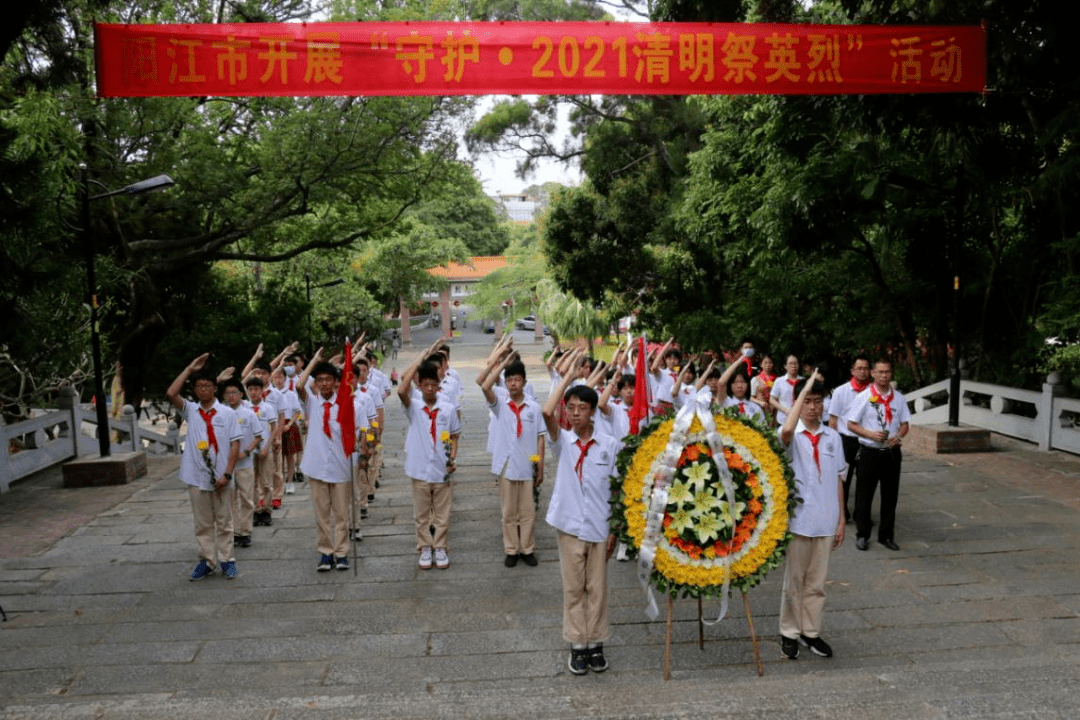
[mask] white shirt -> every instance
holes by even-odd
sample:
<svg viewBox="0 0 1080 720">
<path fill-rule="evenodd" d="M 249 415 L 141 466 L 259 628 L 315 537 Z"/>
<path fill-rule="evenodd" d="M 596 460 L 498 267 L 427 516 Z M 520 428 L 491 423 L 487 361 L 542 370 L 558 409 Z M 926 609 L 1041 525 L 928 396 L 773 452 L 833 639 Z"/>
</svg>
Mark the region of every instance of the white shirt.
<svg viewBox="0 0 1080 720">
<path fill-rule="evenodd" d="M 358 429 L 367 429 L 372 428 L 372 423 L 377 420 L 378 415 L 373 396 L 369 393 L 362 392 L 358 389 L 353 395 L 354 412 L 355 424 Z"/>
<path fill-rule="evenodd" d="M 615 397 L 608 402 L 609 416 L 603 416 L 602 412 L 600 416 L 605 424 L 605 432 L 619 441 L 620 449 L 623 445 L 622 439 L 630 434 L 629 407 L 625 405 L 620 397 Z"/>
<path fill-rule="evenodd" d="M 775 398 L 783 406 L 788 407 L 792 407 L 794 403 L 794 387 L 789 376 L 785 375 L 776 380 L 772 388 L 770 396 Z M 782 426 L 788 415 L 784 412 L 777 409 L 777 420 L 778 426 Z M 795 379 L 795 384 L 803 377 L 798 375 Z"/>
<path fill-rule="evenodd" d="M 404 471 L 409 478 L 430 483 L 440 483 L 446 480 L 446 467 L 448 460 L 446 445 L 442 438 L 444 432 L 454 435 L 460 433 L 460 425 L 454 405 L 446 400 L 440 395 L 437 399 L 434 407 L 429 410 L 435 414 L 434 440 L 432 437 L 431 416 L 424 411 L 427 407 L 419 390 L 414 390 L 408 407 L 403 406 L 409 424 L 404 447 L 405 452 Z"/>
<path fill-rule="evenodd" d="M 319 394 L 308 390 L 306 400 L 307 436 L 300 470 L 307 477 L 333 484 L 348 482 L 351 478 L 351 466 L 342 444 L 341 426 L 338 420 L 338 408 L 336 391 L 327 400 Z M 324 426 L 325 403 L 329 403 L 329 425 L 331 434 L 327 437 Z"/>
<path fill-rule="evenodd" d="M 263 437 L 263 428 L 262 423 L 254 410 L 241 404 L 234 412 L 236 413 L 236 420 L 240 434 L 240 454 L 234 467 L 238 470 L 251 468 L 254 463 L 254 454 L 244 457 L 243 452 L 252 445 L 256 436 Z M 258 451 L 254 449 L 253 453 Z"/>
<path fill-rule="evenodd" d="M 822 422 L 814 434 L 818 438 L 818 463 L 814 459 L 814 450 L 812 442 L 806 434 L 808 428 L 799 420 L 792 441 L 785 449 L 795 474 L 797 492 L 802 501 L 796 507 L 789 525 L 791 532 L 806 537 L 830 537 L 836 534 L 839 520 L 839 482 L 843 481 L 847 468 L 840 435 Z"/>
<path fill-rule="evenodd" d="M 765 419 L 764 414 L 760 406 L 756 403 L 750 400 L 740 401 L 732 397 L 728 397 L 724 399 L 723 408 L 734 407 L 737 412 L 741 401 L 743 408 L 742 414 L 758 422 L 764 423 Z"/>
<path fill-rule="evenodd" d="M 537 453 L 538 437 L 545 435 L 546 431 L 540 404 L 524 396 L 520 405 L 521 433 L 517 434 L 518 416 L 509 406 L 510 400 L 508 391 L 500 387 L 494 387 L 493 391 L 496 397 L 495 403 L 489 406 L 494 416 L 494 421 L 491 425 L 491 430 L 496 436 L 491 444 L 492 458 L 491 471 L 496 474 L 501 473 L 505 464 L 505 479 L 515 481 L 526 481 L 532 479 L 533 469 L 530 457 Z"/>
<path fill-rule="evenodd" d="M 235 412 L 215 399 L 214 403 L 208 411 L 215 413 L 211 419 L 217 445 L 217 450 L 210 443 L 206 424 L 199 412 L 201 404 L 185 399 L 182 415 L 187 424 L 187 433 L 178 476 L 185 484 L 207 490 L 213 490 L 216 478 L 224 474 L 227 467 L 231 441 L 240 440 L 241 434 L 237 424 Z M 208 457 L 214 469 L 212 477 L 205 457 Z M 199 443 L 206 443 L 205 455 L 199 448 Z"/>
<path fill-rule="evenodd" d="M 570 430 L 560 429 L 557 440 L 551 444 L 558 459 L 558 470 L 546 518 L 547 524 L 587 542 L 605 542 L 609 534 L 610 500 L 611 494 L 610 477 L 615 474 L 618 442 L 608 435 L 594 431 L 592 441 L 582 462 L 580 480 L 576 468 L 581 452 L 577 444 L 578 436 Z"/>
<path fill-rule="evenodd" d="M 847 416 L 852 404 L 859 393 L 853 386 L 852 380 L 837 387 L 833 390 L 832 399 L 829 408 L 829 415 L 837 418 L 837 431 L 842 435 L 852 437 L 857 436 L 848 429 L 847 422 Z"/>
<path fill-rule="evenodd" d="M 910 422 L 910 414 L 903 395 L 898 391 L 892 389 L 892 400 L 888 403 L 892 413 L 891 422 L 886 422 L 884 406 L 881 402 L 871 402 L 872 393 L 876 386 L 872 383 L 853 400 L 847 415 L 847 420 L 854 422 L 870 432 L 879 431 L 883 429 L 887 431 L 890 438 L 897 435 L 902 424 Z M 862 445 L 877 449 L 887 449 L 887 443 L 876 442 L 860 436 L 859 441 Z M 885 393 L 883 399 L 888 398 L 889 393 Z"/>
</svg>

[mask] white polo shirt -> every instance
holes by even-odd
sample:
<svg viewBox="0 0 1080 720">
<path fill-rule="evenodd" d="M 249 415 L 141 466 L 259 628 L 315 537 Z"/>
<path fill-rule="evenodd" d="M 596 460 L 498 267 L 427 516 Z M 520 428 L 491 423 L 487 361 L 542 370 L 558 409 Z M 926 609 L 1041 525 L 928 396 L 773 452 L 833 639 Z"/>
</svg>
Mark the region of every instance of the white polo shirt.
<svg viewBox="0 0 1080 720">
<path fill-rule="evenodd" d="M 830 537 L 835 535 L 839 520 L 839 482 L 843 481 L 847 469 L 840 435 L 824 423 L 820 423 L 814 435 L 818 437 L 818 463 L 814 458 L 814 446 L 801 419 L 797 425 L 791 444 L 785 447 L 785 451 L 795 473 L 797 492 L 803 502 L 797 505 L 789 525 L 791 532 L 806 537 Z"/>
<path fill-rule="evenodd" d="M 829 415 L 837 418 L 837 430 L 842 436 L 858 437 L 847 428 L 847 416 L 853 402 L 862 390 L 855 389 L 854 380 L 834 388 L 829 409 Z"/>
<path fill-rule="evenodd" d="M 209 436 L 206 423 L 199 412 L 201 404 L 185 399 L 182 415 L 187 425 L 187 433 L 178 476 L 185 484 L 207 490 L 212 490 L 217 476 L 223 475 L 228 465 L 230 442 L 241 439 L 241 433 L 236 421 L 236 413 L 217 399 L 208 411 L 214 413 L 210 420 L 213 428 L 217 445 L 217 450 L 209 444 Z M 198 447 L 202 441 L 207 443 L 206 451 L 216 474 L 212 477 L 202 452 Z"/>
<path fill-rule="evenodd" d="M 263 437 L 263 430 L 262 423 L 253 409 L 241 405 L 235 410 L 237 426 L 240 431 L 240 454 L 234 469 L 238 470 L 251 468 L 254 463 L 254 455 L 243 456 L 243 451 L 250 447 L 256 436 Z M 267 441 L 264 436 L 263 441 Z"/>
<path fill-rule="evenodd" d="M 901 425 L 910 421 L 910 414 L 904 397 L 899 391 L 891 390 L 892 398 L 888 403 L 891 410 L 891 422 L 886 420 L 886 413 L 882 402 L 871 403 L 872 392 L 876 386 L 872 383 L 852 401 L 846 419 L 852 421 L 870 431 L 879 431 L 885 428 L 890 438 L 897 435 Z M 887 443 L 873 441 L 860 436 L 859 441 L 862 445 L 877 449 L 887 449 Z M 889 393 L 885 393 L 883 400 L 889 398 Z"/>
<path fill-rule="evenodd" d="M 789 376 L 785 375 L 776 379 L 771 391 L 771 397 L 775 397 L 780 404 L 786 407 L 792 407 L 794 403 L 794 387 L 803 376 L 797 376 L 793 384 Z M 778 426 L 782 426 L 788 415 L 779 409 L 777 412 L 777 420 Z"/>
<path fill-rule="evenodd" d="M 557 440 L 551 444 L 558 459 L 558 466 L 555 483 L 546 518 L 549 525 L 587 542 L 605 542 L 610 532 L 609 524 L 611 491 L 610 478 L 615 474 L 618 442 L 609 435 L 595 432 L 580 467 L 581 473 L 580 479 L 576 468 L 581 455 L 577 434 L 561 428 Z"/>
<path fill-rule="evenodd" d="M 408 407 L 403 406 L 409 424 L 404 447 L 405 452 L 404 471 L 409 478 L 430 483 L 443 483 L 446 478 L 447 455 L 444 443 L 441 438 L 444 432 L 454 435 L 460 433 L 460 425 L 454 405 L 439 395 L 434 407 L 428 410 L 435 414 L 434 432 L 430 415 L 424 412 L 427 407 L 419 390 L 415 390 Z"/>
<path fill-rule="evenodd" d="M 726 397 L 723 404 L 724 408 L 734 407 L 740 414 L 747 416 L 758 422 L 765 422 L 764 414 L 760 406 L 756 403 L 750 400 L 740 401 L 732 397 Z M 740 412 L 739 410 L 740 403 L 744 407 Z"/>
<path fill-rule="evenodd" d="M 537 438 L 546 434 L 540 404 L 524 396 L 520 405 L 521 433 L 517 432 L 518 416 L 509 405 L 510 399 L 508 391 L 501 387 L 493 387 L 497 402 L 488 406 L 495 418 L 490 429 L 495 435 L 491 450 L 492 456 L 491 471 L 498 475 L 506 465 L 505 479 L 516 481 L 532 480 L 532 464 L 530 457 L 537 453 Z"/>
<path fill-rule="evenodd" d="M 338 420 L 337 392 L 332 393 L 328 399 L 308 389 L 306 401 L 307 435 L 300 469 L 304 476 L 332 484 L 348 482 L 351 478 L 351 469 L 349 459 L 345 454 L 342 444 L 341 426 Z M 330 436 L 326 434 L 324 424 L 326 403 L 329 403 L 329 420 Z"/>
</svg>

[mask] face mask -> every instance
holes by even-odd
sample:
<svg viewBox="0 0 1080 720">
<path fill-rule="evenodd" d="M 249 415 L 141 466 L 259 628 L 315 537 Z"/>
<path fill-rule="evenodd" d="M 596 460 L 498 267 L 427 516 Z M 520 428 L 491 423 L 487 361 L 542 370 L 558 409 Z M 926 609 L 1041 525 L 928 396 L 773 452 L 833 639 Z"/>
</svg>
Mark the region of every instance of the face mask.
<svg viewBox="0 0 1080 720">
<path fill-rule="evenodd" d="M 295 366 L 285 365 L 283 369 L 284 373 L 287 377 L 293 377 L 295 374 Z"/>
<path fill-rule="evenodd" d="M 751 347 L 752 348 L 744 348 L 742 351 L 743 356 L 748 358 L 753 357 L 755 353 L 755 349 Z"/>
</svg>

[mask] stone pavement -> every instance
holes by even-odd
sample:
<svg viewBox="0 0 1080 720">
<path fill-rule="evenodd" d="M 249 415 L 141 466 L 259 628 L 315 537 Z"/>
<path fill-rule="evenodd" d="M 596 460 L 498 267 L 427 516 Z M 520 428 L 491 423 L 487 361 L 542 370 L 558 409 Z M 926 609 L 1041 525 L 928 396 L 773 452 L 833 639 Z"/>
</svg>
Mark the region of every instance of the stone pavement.
<svg viewBox="0 0 1080 720">
<path fill-rule="evenodd" d="M 175 476 L 176 459 L 152 462 L 151 475 L 123 488 L 60 489 L 59 470 L 28 479 L 0 498 L 0 601 L 10 620 L 0 625 L 0 718 L 4 719 L 501 717 L 1072 718 L 1080 716 L 1080 543 L 1076 532 L 1080 499 L 1080 459 L 995 437 L 996 451 L 977 456 L 905 456 L 897 530 L 898 554 L 875 544 L 862 554 L 849 539 L 832 559 L 824 635 L 837 652 L 831 660 L 804 653 L 794 662 L 780 659 L 776 630 L 781 574 L 778 570 L 749 594 L 766 670 L 759 679 L 738 595 L 728 618 L 706 631 L 706 648 L 698 650 L 696 602 L 677 601 L 673 680 L 662 681 L 664 623 L 647 621 L 632 565 L 612 561 L 610 670 L 602 675 L 570 676 L 561 631 L 561 593 L 554 533 L 538 523 L 538 568 L 503 568 L 496 491 L 484 449 L 486 419 L 473 377 L 493 338 L 470 330 L 452 357 L 467 387 L 466 420 L 452 515 L 450 570 L 416 568 L 409 487 L 401 473 L 402 413 L 389 405 L 385 480 L 366 520 L 357 576 L 350 572 L 316 573 L 312 513 L 305 485 L 286 499 L 271 528 L 257 528 L 252 548 L 237 551 L 239 579 L 186 580 L 196 558 L 187 492 Z M 548 387 L 530 333 L 517 333 L 538 391 Z"/>
</svg>

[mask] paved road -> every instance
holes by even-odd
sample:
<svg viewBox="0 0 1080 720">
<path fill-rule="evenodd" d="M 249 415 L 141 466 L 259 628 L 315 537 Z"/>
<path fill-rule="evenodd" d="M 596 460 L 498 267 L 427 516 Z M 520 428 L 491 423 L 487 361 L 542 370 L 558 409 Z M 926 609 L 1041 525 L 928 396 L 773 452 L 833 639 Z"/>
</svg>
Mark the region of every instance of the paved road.
<svg viewBox="0 0 1080 720">
<path fill-rule="evenodd" d="M 466 423 L 451 524 L 451 569 L 423 571 L 416 569 L 409 488 L 400 471 L 403 424 L 396 407 L 388 413 L 386 478 L 366 525 L 358 573 L 317 573 L 312 512 L 304 485 L 269 528 L 258 528 L 252 548 L 238 551 L 239 579 L 186 580 L 196 558 L 187 493 L 175 476 L 175 461 L 154 462 L 151 475 L 123 488 L 61 490 L 57 472 L 31 478 L 0 498 L 0 601 L 10 620 L 0 625 L 0 718 L 366 718 L 493 717 L 1074 718 L 1080 716 L 1080 543 L 1076 532 L 1080 499 L 1080 460 L 995 437 L 999 449 L 979 456 L 906 456 L 897 531 L 899 554 L 877 546 L 862 554 L 848 541 L 833 558 L 824 632 L 837 654 L 829 661 L 805 654 L 795 662 L 780 659 L 776 631 L 781 573 L 776 572 L 749 596 L 765 659 L 765 676 L 758 679 L 740 601 L 729 618 L 709 630 L 704 651 L 697 647 L 696 604 L 677 602 L 673 679 L 664 683 L 661 673 L 664 624 L 647 620 L 631 565 L 612 564 L 612 639 L 606 644 L 611 669 L 602 675 L 571 676 L 566 668 L 556 547 L 550 527 L 538 527 L 539 568 L 503 568 L 496 492 L 484 450 L 486 422 L 474 374 L 493 337 L 470 332 L 455 347 L 453 362 L 467 382 Z M 518 333 L 535 384 L 547 388 L 531 333 Z"/>
</svg>

